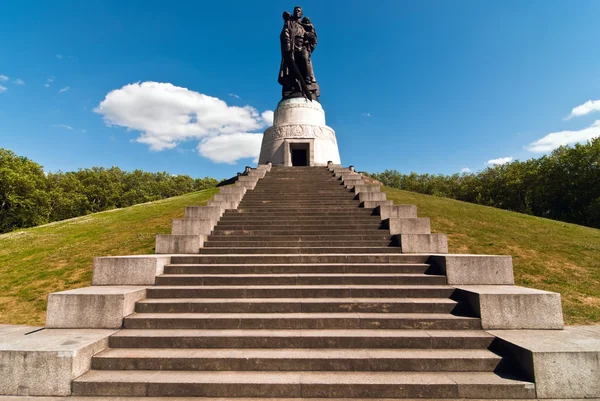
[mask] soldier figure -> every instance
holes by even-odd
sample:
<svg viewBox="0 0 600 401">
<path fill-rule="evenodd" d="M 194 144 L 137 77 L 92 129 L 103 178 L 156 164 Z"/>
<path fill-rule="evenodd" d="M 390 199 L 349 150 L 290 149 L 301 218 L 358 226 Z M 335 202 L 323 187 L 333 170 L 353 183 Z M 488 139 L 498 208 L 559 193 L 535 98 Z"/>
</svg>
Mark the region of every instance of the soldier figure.
<svg viewBox="0 0 600 401">
<path fill-rule="evenodd" d="M 284 26 L 280 36 L 282 56 L 282 60 L 280 68 L 278 81 L 282 86 L 282 95 L 284 99 L 296 97 L 304 97 L 311 100 L 318 100 L 319 94 L 319 87 L 316 81 L 312 65 L 311 55 L 315 48 L 317 43 L 317 37 L 315 29 L 308 17 L 303 17 L 302 7 L 296 6 L 292 15 L 287 12 L 283 12 Z"/>
</svg>

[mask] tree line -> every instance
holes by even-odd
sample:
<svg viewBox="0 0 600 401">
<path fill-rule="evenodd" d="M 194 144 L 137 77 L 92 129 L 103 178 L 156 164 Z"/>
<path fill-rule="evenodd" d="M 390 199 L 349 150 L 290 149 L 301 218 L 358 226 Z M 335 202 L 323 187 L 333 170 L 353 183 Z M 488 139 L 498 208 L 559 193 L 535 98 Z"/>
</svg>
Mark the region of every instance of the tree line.
<svg viewBox="0 0 600 401">
<path fill-rule="evenodd" d="M 25 157 L 19 156 L 9 150 L 0 148 L 0 233 L 66 219 L 111 209 L 125 207 L 141 203 L 163 199 L 213 187 L 219 183 L 216 179 L 208 177 L 195 179 L 185 175 L 172 175 L 166 172 L 150 173 L 139 170 L 127 172 L 117 167 L 106 168 L 100 167 L 87 168 L 72 172 L 45 173 L 41 165 Z"/>
<path fill-rule="evenodd" d="M 600 228 L 600 137 L 586 143 L 560 147 L 551 153 L 540 158 L 520 161 L 489 167 L 480 172 L 449 175 L 415 174 L 417 173 L 403 174 L 395 170 L 387 170 L 382 173 L 367 174 L 387 186 L 420 193 L 446 197 L 469 202 L 592 227 Z"/>
</svg>

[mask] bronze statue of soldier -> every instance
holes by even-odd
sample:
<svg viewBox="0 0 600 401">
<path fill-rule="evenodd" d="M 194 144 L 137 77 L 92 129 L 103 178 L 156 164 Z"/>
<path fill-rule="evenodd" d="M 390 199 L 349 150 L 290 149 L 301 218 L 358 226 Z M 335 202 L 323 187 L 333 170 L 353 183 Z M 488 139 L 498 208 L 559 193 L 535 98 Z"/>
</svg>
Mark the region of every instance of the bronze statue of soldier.
<svg viewBox="0 0 600 401">
<path fill-rule="evenodd" d="M 282 86 L 282 95 L 283 99 L 299 97 L 303 97 L 310 100 L 317 100 L 320 95 L 319 87 L 316 81 L 312 64 L 311 56 L 317 44 L 317 35 L 315 29 L 310 20 L 306 17 L 303 18 L 303 11 L 301 7 L 297 6 L 293 10 L 293 15 L 286 11 L 283 14 L 284 26 L 280 36 L 282 59 L 279 74 L 278 81 Z"/>
</svg>

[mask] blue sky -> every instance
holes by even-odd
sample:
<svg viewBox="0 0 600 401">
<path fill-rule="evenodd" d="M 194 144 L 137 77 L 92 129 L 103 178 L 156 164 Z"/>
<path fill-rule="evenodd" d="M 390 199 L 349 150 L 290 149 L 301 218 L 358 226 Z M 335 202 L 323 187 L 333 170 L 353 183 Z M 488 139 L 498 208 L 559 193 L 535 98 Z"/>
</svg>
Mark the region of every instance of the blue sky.
<svg viewBox="0 0 600 401">
<path fill-rule="evenodd" d="M 49 171 L 116 165 L 127 170 L 165 171 L 194 176 L 230 177 L 252 162 L 257 136 L 263 131 L 281 95 L 276 79 L 280 60 L 278 37 L 282 26 L 281 13 L 296 4 L 279 1 L 242 2 L 156 1 L 20 1 L 4 2 L 0 16 L 0 145 L 41 163 Z M 371 172 L 393 169 L 423 173 L 454 173 L 466 168 L 476 171 L 485 168 L 489 161 L 537 157 L 561 143 L 572 143 L 600 135 L 600 102 L 599 1 L 504 0 L 500 1 L 304 1 L 300 3 L 315 25 L 320 39 L 313 60 L 328 123 L 336 132 L 343 162 Z M 178 114 L 192 107 L 197 112 L 194 124 L 182 124 Z"/>
</svg>

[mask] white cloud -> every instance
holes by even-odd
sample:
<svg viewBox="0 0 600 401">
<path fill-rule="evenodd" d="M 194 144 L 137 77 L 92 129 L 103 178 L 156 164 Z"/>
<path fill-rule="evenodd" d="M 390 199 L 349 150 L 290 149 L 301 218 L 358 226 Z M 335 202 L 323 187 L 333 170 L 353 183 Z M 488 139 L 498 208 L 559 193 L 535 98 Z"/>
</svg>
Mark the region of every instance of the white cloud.
<svg viewBox="0 0 600 401">
<path fill-rule="evenodd" d="M 50 84 L 49 83 L 45 83 L 44 86 L 48 88 L 49 86 L 50 88 Z"/>
<path fill-rule="evenodd" d="M 5 92 L 7 89 L 5 86 L 0 85 L 0 93 Z"/>
<path fill-rule="evenodd" d="M 25 85 L 25 82 L 21 79 L 15 79 L 13 82 L 14 84 L 19 85 Z"/>
<path fill-rule="evenodd" d="M 361 113 L 362 116 L 371 117 L 371 113 Z"/>
<path fill-rule="evenodd" d="M 513 157 L 502 157 L 504 158 L 493 159 L 488 161 L 486 164 L 491 165 L 501 165 L 509 163 L 513 161 Z"/>
<path fill-rule="evenodd" d="M 464 168 L 463 168 L 459 171 L 462 173 L 469 173 L 473 171 L 470 168 L 466 167 Z"/>
<path fill-rule="evenodd" d="M 274 112 L 270 110 L 267 110 L 261 114 L 261 117 L 267 126 L 272 126 L 273 124 L 274 116 Z"/>
<path fill-rule="evenodd" d="M 533 142 L 526 147 L 526 149 L 532 152 L 541 153 L 548 152 L 564 145 L 569 145 L 577 143 L 583 143 L 600 136 L 600 120 L 596 120 L 592 125 L 581 130 L 575 131 L 564 131 L 551 133 L 538 140 Z"/>
<path fill-rule="evenodd" d="M 87 133 L 87 130 L 85 129 L 81 129 L 82 134 L 83 133 Z"/>
<path fill-rule="evenodd" d="M 267 111 L 261 114 L 251 106 L 240 107 L 227 105 L 223 100 L 168 83 L 145 82 L 126 85 L 110 92 L 94 111 L 102 115 L 107 125 L 114 125 L 141 132 L 140 136 L 134 140 L 149 146 L 151 150 L 156 151 L 175 148 L 182 141 L 199 140 L 198 150 L 201 155 L 217 162 L 232 163 L 241 158 L 258 156 L 261 134 L 251 134 L 252 131 L 261 130 L 267 124 L 272 112 Z"/>
<path fill-rule="evenodd" d="M 54 78 L 53 77 L 49 77 L 47 80 L 47 82 L 43 85 L 48 88 L 48 86 L 49 88 L 54 81 Z"/>
<path fill-rule="evenodd" d="M 235 134 L 216 136 L 204 140 L 198 145 L 197 149 L 201 155 L 217 163 L 226 163 L 233 164 L 239 159 L 248 158 L 252 158 L 255 164 L 258 160 L 263 134 L 241 133 L 235 133 Z"/>
<path fill-rule="evenodd" d="M 62 124 L 56 124 L 52 126 L 56 128 L 61 128 L 69 130 L 73 130 L 73 127 L 68 125 Z"/>
<path fill-rule="evenodd" d="M 234 93 L 231 93 L 227 94 L 231 97 L 232 97 L 236 99 L 240 99 L 242 98 L 238 95 Z"/>
<path fill-rule="evenodd" d="M 8 77 L 4 75 L 0 75 L 0 82 L 4 82 L 9 80 L 9 77 Z"/>
<path fill-rule="evenodd" d="M 589 100 L 583 104 L 573 108 L 571 114 L 566 118 L 569 119 L 575 117 L 579 117 L 595 112 L 600 111 L 600 100 Z"/>
<path fill-rule="evenodd" d="M 59 54 L 58 55 L 57 53 L 56 58 L 60 60 L 61 59 L 63 59 L 63 55 Z"/>
<path fill-rule="evenodd" d="M 61 88 L 59 91 L 59 93 L 68 92 L 66 91 L 70 90 L 70 88 L 68 85 L 67 87 Z"/>
</svg>

